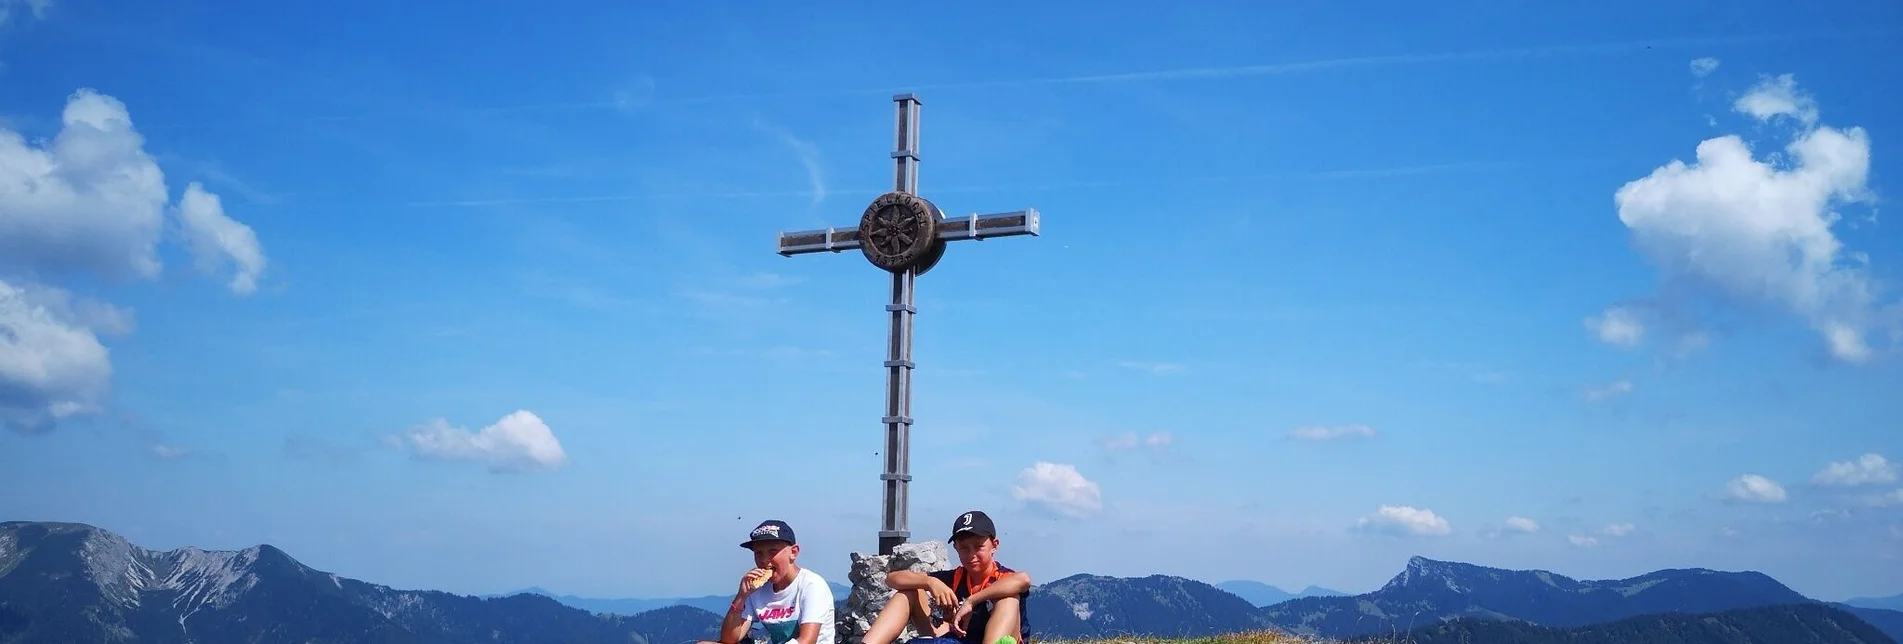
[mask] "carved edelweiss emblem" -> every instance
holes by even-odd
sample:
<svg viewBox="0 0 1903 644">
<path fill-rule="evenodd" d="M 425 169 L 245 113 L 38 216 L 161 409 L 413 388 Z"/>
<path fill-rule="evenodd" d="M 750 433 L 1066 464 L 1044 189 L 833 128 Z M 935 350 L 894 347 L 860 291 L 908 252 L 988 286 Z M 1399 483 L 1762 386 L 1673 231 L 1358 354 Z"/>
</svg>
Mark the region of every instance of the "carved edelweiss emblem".
<svg viewBox="0 0 1903 644">
<path fill-rule="evenodd" d="M 943 250 L 943 243 L 937 239 L 941 215 L 937 207 L 921 197 L 906 192 L 889 192 L 875 199 L 862 216 L 859 228 L 860 247 L 869 262 L 885 270 L 896 273 L 912 268 L 929 269 Z"/>
</svg>

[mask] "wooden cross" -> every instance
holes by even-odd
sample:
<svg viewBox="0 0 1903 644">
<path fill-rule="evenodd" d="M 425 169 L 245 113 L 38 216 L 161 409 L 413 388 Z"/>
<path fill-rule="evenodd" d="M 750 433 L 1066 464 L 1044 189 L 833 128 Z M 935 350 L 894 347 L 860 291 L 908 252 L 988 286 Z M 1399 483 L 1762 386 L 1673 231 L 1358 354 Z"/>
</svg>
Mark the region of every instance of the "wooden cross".
<svg viewBox="0 0 1903 644">
<path fill-rule="evenodd" d="M 779 233 L 777 253 L 783 256 L 859 249 L 872 264 L 891 273 L 891 301 L 885 308 L 890 314 L 885 415 L 881 418 L 885 428 L 882 523 L 879 535 L 879 554 L 888 555 L 908 538 L 909 432 L 912 425 L 911 404 L 914 295 L 915 280 L 938 263 L 948 242 L 1039 234 L 1039 215 L 1035 209 L 946 218 L 935 204 L 917 195 L 919 100 L 910 93 L 893 96 L 896 107 L 895 189 L 876 198 L 863 213 L 858 226 Z"/>
</svg>

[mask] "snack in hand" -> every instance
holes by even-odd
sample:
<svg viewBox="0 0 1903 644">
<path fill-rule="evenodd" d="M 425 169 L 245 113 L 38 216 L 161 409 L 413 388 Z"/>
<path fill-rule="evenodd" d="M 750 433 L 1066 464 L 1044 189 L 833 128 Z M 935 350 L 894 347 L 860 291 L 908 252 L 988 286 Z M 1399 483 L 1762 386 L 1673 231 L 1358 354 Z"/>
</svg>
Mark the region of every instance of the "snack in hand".
<svg viewBox="0 0 1903 644">
<path fill-rule="evenodd" d="M 749 579 L 746 584 L 746 588 L 750 592 L 763 586 L 770 580 L 771 576 L 770 571 L 763 569 L 756 569 L 753 571 L 759 574 Z"/>
</svg>

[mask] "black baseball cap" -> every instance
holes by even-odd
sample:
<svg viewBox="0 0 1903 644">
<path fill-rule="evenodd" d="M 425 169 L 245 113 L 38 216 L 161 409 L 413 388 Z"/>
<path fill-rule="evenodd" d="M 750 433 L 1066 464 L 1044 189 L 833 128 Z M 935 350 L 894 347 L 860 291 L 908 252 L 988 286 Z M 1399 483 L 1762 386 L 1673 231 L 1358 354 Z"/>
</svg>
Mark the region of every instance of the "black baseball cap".
<svg viewBox="0 0 1903 644">
<path fill-rule="evenodd" d="M 740 547 L 750 549 L 753 544 L 766 541 L 784 541 L 790 544 L 797 544 L 793 529 L 783 521 L 775 519 L 769 519 L 761 523 L 750 532 L 748 540 L 741 543 Z"/>
<path fill-rule="evenodd" d="M 993 521 L 983 511 L 973 510 L 962 514 L 955 520 L 952 530 L 952 534 L 948 541 L 955 540 L 959 535 L 968 533 L 977 534 L 986 537 L 996 537 L 996 530 Z"/>
</svg>

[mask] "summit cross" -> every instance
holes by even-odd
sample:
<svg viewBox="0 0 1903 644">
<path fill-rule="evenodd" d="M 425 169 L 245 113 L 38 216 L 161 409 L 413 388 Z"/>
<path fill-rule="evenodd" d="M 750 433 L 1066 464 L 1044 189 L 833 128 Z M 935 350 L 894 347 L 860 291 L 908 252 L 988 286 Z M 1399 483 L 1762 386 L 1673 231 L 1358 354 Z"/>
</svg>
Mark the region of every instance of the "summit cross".
<svg viewBox="0 0 1903 644">
<path fill-rule="evenodd" d="M 939 262 L 949 242 L 1039 234 L 1039 215 L 1035 209 L 947 218 L 936 205 L 917 194 L 920 101 L 910 93 L 893 96 L 896 105 L 895 188 L 875 198 L 863 213 L 857 226 L 779 233 L 777 253 L 783 256 L 859 249 L 869 262 L 891 274 L 891 299 L 884 309 L 890 314 L 885 412 L 882 419 L 885 429 L 882 524 L 879 533 L 879 555 L 889 555 L 908 538 L 909 435 L 912 424 L 911 403 L 914 296 L 915 281 Z"/>
</svg>

